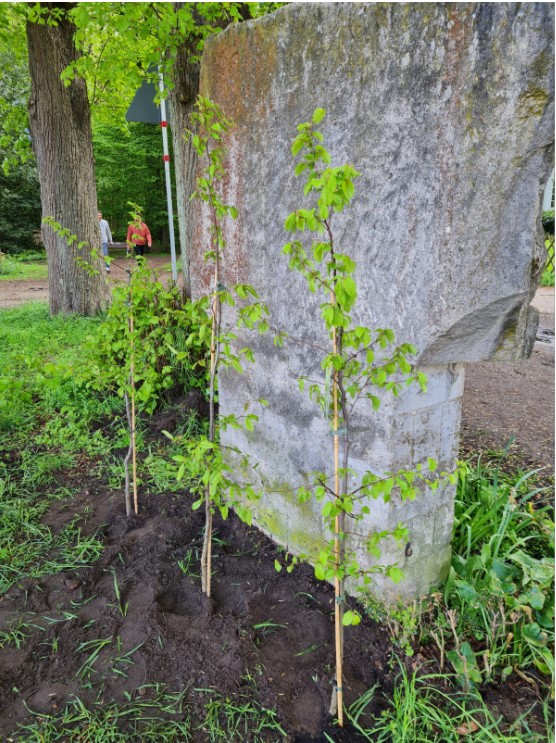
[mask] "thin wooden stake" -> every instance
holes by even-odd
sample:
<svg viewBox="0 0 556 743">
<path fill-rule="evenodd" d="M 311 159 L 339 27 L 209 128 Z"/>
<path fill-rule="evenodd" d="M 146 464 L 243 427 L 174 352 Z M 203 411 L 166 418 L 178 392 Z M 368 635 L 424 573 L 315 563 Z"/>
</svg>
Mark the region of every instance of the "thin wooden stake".
<svg viewBox="0 0 556 743">
<path fill-rule="evenodd" d="M 338 725 L 343 728 L 343 656 L 342 625 L 343 607 L 342 584 L 337 574 L 340 567 L 340 540 L 339 536 L 340 526 L 339 515 L 336 515 L 335 520 L 334 546 L 336 575 L 335 580 L 335 635 L 336 657 L 336 694 Z M 334 455 L 334 483 L 336 497 L 340 496 L 339 459 L 339 441 L 338 430 L 339 426 L 338 415 L 338 373 L 335 369 L 333 377 L 333 405 Z M 337 341 L 336 328 L 333 328 L 333 353 L 337 354 Z M 334 295 L 332 295 L 333 301 L 335 301 Z"/>
<path fill-rule="evenodd" d="M 132 511 L 132 503 L 130 493 L 129 461 L 130 460 L 133 448 L 133 443 L 130 435 L 130 443 L 124 461 L 125 483 L 125 494 L 126 516 L 129 517 Z M 124 395 L 125 401 L 127 422 L 130 432 L 132 428 L 131 414 L 129 396 L 127 390 L 126 390 Z"/>
<path fill-rule="evenodd" d="M 130 375 L 129 380 L 131 391 L 131 405 L 126 392 L 126 409 L 128 420 L 131 429 L 130 434 L 130 449 L 132 457 L 133 485 L 133 501 L 135 514 L 138 514 L 137 472 L 136 451 L 136 437 L 135 432 L 136 426 L 135 403 L 135 388 L 134 373 L 135 369 L 134 358 L 134 325 L 133 310 L 131 288 L 131 281 L 132 273 L 131 269 L 127 269 L 129 281 L 129 313 L 128 324 L 130 335 Z M 126 511 L 127 509 L 127 501 L 129 497 L 129 475 L 126 471 Z M 129 451 L 126 460 L 126 467 L 127 469 L 129 458 Z"/>
<path fill-rule="evenodd" d="M 131 393 L 131 414 L 132 428 L 131 432 L 132 448 L 133 493 L 134 511 L 138 515 L 137 470 L 136 451 L 136 427 L 135 404 L 134 360 L 134 337 L 133 339 L 134 328 L 133 313 L 130 306 L 130 322 L 131 344 L 131 366 L 130 371 Z"/>
<path fill-rule="evenodd" d="M 220 302 L 218 294 L 219 270 L 218 253 L 215 268 L 215 291 L 211 305 L 212 316 L 210 370 L 209 399 L 209 440 L 212 444 L 215 439 L 216 428 L 215 409 L 215 390 L 218 353 L 218 340 L 220 313 Z M 212 536 L 212 527 L 213 519 L 210 496 L 210 486 L 208 483 L 205 488 L 205 533 L 201 558 L 202 580 L 202 588 L 207 596 L 211 596 Z"/>
</svg>

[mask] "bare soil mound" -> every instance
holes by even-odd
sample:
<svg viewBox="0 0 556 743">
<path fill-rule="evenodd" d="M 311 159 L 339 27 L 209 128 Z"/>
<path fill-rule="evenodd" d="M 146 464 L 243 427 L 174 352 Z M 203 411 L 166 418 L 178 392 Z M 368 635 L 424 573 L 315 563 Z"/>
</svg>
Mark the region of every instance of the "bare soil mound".
<svg viewBox="0 0 556 743">
<path fill-rule="evenodd" d="M 298 742 L 325 741 L 326 730 L 336 742 L 357 740 L 354 730 L 334 728 L 328 713 L 334 668 L 333 623 L 334 596 L 331 587 L 316 580 L 310 567 L 302 565 L 291 574 L 275 571 L 274 562 L 281 551 L 254 528 L 248 528 L 235 517 L 218 524 L 214 561 L 213 598 L 202 595 L 198 570 L 202 517 L 191 510 L 187 495 L 163 494 L 145 497 L 139 516 L 125 517 L 122 497 L 89 480 L 80 496 L 59 502 L 48 514 L 48 525 L 55 531 L 79 514 L 83 533 L 100 533 L 106 545 L 100 560 L 91 568 L 62 573 L 15 587 L 0 600 L 0 629 L 5 629 L 24 617 L 30 637 L 19 648 L 9 645 L 0 649 L 0 739 L 18 741 L 17 724 L 33 719 L 29 713 L 54 714 L 75 696 L 87 705 L 154 699 L 160 688 L 185 692 L 188 716 L 198 727 L 213 694 L 239 701 L 254 700 L 265 708 L 274 709 L 287 737 L 262 734 L 259 740 Z M 398 668 L 386 628 L 367 618 L 358 626 L 346 631 L 344 694 L 348 705 L 376 684 L 378 689 L 367 711 L 378 715 L 392 693 Z M 532 688 L 517 678 L 489 692 L 490 704 L 513 720 L 536 702 Z M 439 666 L 434 649 L 430 646 L 420 649 L 412 665 L 429 673 Z M 207 733 L 197 729 L 192 740 L 205 743 Z"/>
</svg>

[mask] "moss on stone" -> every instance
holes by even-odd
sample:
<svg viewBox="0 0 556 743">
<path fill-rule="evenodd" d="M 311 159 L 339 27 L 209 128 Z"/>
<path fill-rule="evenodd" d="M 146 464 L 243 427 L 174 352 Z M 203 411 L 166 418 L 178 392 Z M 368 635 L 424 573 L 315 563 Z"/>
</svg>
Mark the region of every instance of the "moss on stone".
<svg viewBox="0 0 556 743">
<path fill-rule="evenodd" d="M 544 90 L 539 88 L 531 88 L 521 95 L 520 102 L 523 110 L 520 115 L 521 118 L 525 118 L 531 116 L 540 117 L 544 111 L 549 99 L 548 93 Z"/>
<path fill-rule="evenodd" d="M 322 536 L 317 536 L 307 531 L 295 530 L 290 533 L 290 543 L 295 546 L 295 550 L 307 554 L 309 562 L 314 562 L 318 555 L 325 545 L 324 541 Z"/>
</svg>

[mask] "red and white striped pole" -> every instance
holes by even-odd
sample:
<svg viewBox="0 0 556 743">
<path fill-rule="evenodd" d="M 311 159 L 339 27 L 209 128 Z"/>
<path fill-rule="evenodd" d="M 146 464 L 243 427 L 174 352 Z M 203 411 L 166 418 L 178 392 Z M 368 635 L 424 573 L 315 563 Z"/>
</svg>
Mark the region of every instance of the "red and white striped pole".
<svg viewBox="0 0 556 743">
<path fill-rule="evenodd" d="M 163 157 L 165 169 L 165 174 L 169 231 L 172 273 L 172 277 L 175 282 L 177 281 L 177 270 L 174 229 L 173 214 L 172 194 L 170 170 L 170 158 L 168 146 L 167 122 L 166 113 L 166 102 L 164 97 L 164 84 L 163 75 L 159 67 L 159 91 L 161 95 L 160 104 L 160 110 L 163 145 Z"/>
</svg>

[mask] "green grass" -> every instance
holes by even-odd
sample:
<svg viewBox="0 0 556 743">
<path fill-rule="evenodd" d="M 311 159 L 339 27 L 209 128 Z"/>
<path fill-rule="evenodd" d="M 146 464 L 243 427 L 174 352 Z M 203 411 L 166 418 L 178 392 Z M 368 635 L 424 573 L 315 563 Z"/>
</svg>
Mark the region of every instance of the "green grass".
<svg viewBox="0 0 556 743">
<path fill-rule="evenodd" d="M 65 570 L 78 568 L 93 563 L 100 555 L 104 545 L 94 536 L 83 536 L 76 518 L 56 534 L 47 526 L 41 523 L 41 518 L 54 499 L 68 497 L 66 492 L 37 497 L 36 491 L 27 491 L 17 484 L 5 478 L 0 478 L 0 595 L 24 578 L 39 578 Z"/>
<path fill-rule="evenodd" d="M 23 255 L 21 256 L 4 255 L 0 260 L 0 280 L 15 280 L 38 279 L 47 278 L 48 272 L 46 258 L 41 258 L 37 260 L 30 260 Z"/>
<path fill-rule="evenodd" d="M 275 713 L 244 697 L 224 698 L 211 689 L 185 690 L 179 693 L 170 693 L 159 685 L 153 684 L 142 687 L 143 697 L 131 698 L 124 704 L 99 702 L 88 709 L 80 699 L 73 699 L 58 715 L 35 714 L 36 722 L 18 728 L 16 739 L 21 743 L 60 743 L 72 740 L 88 743 L 182 743 L 201 738 L 208 743 L 270 743 L 283 743 L 286 733 L 277 721 Z M 204 719 L 200 722 L 191 720 L 190 705 L 196 695 L 209 700 L 204 702 Z"/>
<path fill-rule="evenodd" d="M 448 677 L 442 674 L 419 674 L 414 671 L 410 673 L 401 665 L 392 696 L 384 697 L 387 707 L 379 717 L 368 714 L 368 707 L 379 693 L 376 685 L 348 708 L 347 717 L 359 735 L 358 739 L 381 743 L 458 743 L 468 740 L 478 743 L 548 743 L 551 734 L 548 705 L 544 709 L 545 729 L 541 732 L 532 730 L 524 717 L 520 717 L 512 725 L 505 724 L 490 711 L 477 691 L 464 692 L 447 688 Z"/>
<path fill-rule="evenodd" d="M 29 304 L 16 309 L 0 311 L 0 355 L 2 359 L 0 380 L 0 594 L 25 578 L 37 578 L 90 564 L 101 555 L 102 544 L 94 535 L 85 537 L 77 520 L 67 524 L 57 534 L 41 521 L 54 500 L 68 497 L 72 493 L 57 483 L 76 466 L 76 457 L 102 455 L 111 450 L 109 432 L 91 430 L 91 424 L 122 404 L 111 397 L 94 397 L 74 384 L 74 367 L 79 364 L 84 334 L 95 331 L 99 321 L 76 317 L 50 317 L 46 305 Z"/>
<path fill-rule="evenodd" d="M 540 471 L 520 472 L 512 461 L 510 471 L 504 471 L 506 453 L 502 452 L 485 463 L 481 457 L 461 465 L 455 508 L 452 563 L 448 579 L 441 590 L 422 605 L 385 607 L 369 602 L 370 615 L 388 626 L 393 642 L 409 657 L 420 651 L 430 658 L 430 645 L 435 648 L 439 673 L 416 679 L 401 668 L 398 684 L 382 718 L 366 728 L 367 740 L 376 741 L 440 742 L 466 739 L 453 731 L 475 719 L 479 725 L 470 738 L 474 741 L 552 741 L 550 705 L 554 690 L 554 524 L 553 489 L 537 485 L 542 475 Z M 485 707 L 481 691 L 491 685 L 501 687 L 515 680 L 539 691 L 546 729 L 542 734 L 534 730 L 531 715 L 526 713 L 512 726 L 504 725 Z M 357 724 L 364 719 L 363 711 L 355 705 L 350 714 Z M 371 697 L 359 704 L 366 709 Z"/>
<path fill-rule="evenodd" d="M 90 423 L 122 409 L 122 402 L 111 395 L 93 395 L 85 388 L 76 383 L 76 377 L 83 366 L 83 349 L 86 336 L 95 334 L 100 324 L 100 319 L 74 316 L 49 316 L 48 307 L 42 303 L 30 303 L 17 308 L 0 311 L 0 354 L 2 361 L 0 372 L 0 448 L 9 444 L 13 437 L 23 438 L 29 446 L 29 432 L 41 426 L 41 435 L 32 439 L 34 444 L 51 449 L 59 446 L 67 453 L 80 450 L 90 439 Z M 99 446 L 98 436 L 92 446 Z M 19 440 L 17 447 L 22 448 Z"/>
<path fill-rule="evenodd" d="M 540 282 L 540 286 L 555 286 L 554 255 L 555 255 L 554 242 L 554 237 L 550 238 L 545 238 L 545 246 L 547 250 L 547 259 L 551 264 L 550 268 L 546 268 L 543 272 Z"/>
</svg>

